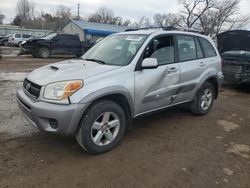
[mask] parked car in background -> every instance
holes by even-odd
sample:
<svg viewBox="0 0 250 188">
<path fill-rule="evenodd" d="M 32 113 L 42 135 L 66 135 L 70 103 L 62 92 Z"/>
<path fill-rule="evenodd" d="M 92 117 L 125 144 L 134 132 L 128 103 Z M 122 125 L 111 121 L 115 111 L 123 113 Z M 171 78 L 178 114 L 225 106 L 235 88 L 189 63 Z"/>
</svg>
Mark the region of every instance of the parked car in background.
<svg viewBox="0 0 250 188">
<path fill-rule="evenodd" d="M 5 36 L 1 39 L 0 40 L 0 45 L 2 45 L 7 46 L 8 44 L 8 40 L 11 35 L 12 34 L 10 34 Z"/>
<path fill-rule="evenodd" d="M 33 71 L 25 78 L 22 89 L 17 92 L 17 101 L 27 120 L 40 130 L 48 132 L 75 136 L 78 143 L 82 148 L 91 153 L 103 153 L 115 147 L 121 140 L 126 130 L 130 125 L 131 119 L 146 114 L 184 103 L 188 105 L 193 113 L 197 115 L 206 115 L 211 109 L 215 100 L 218 96 L 219 88 L 223 84 L 222 61 L 220 55 L 210 37 L 196 33 L 165 29 L 161 30 L 157 29 L 141 30 L 112 34 L 101 41 L 84 54 L 81 58 L 69 60 L 45 66 Z M 68 41 L 61 42 L 66 45 Z"/>
<path fill-rule="evenodd" d="M 8 42 L 11 46 L 12 45 L 16 46 L 20 46 L 22 42 L 28 39 L 33 37 L 32 35 L 17 33 L 12 34 L 10 37 L 9 35 Z"/>
<path fill-rule="evenodd" d="M 0 35 L 0 44 L 2 44 L 2 41 L 5 36 L 4 35 Z"/>
<path fill-rule="evenodd" d="M 230 31 L 219 34 L 217 38 L 218 44 L 218 48 L 220 52 L 224 62 L 223 67 L 223 71 L 225 76 L 225 80 L 241 84 L 249 84 L 250 82 L 250 31 L 241 30 L 237 30 L 235 31 Z"/>
<path fill-rule="evenodd" d="M 38 38 L 30 39 L 25 42 L 21 45 L 22 50 L 19 55 L 25 54 L 29 54 L 29 53 L 33 55 L 33 57 L 47 58 L 53 55 L 63 54 L 64 55 L 75 55 L 78 57 L 80 56 L 93 46 L 96 43 L 86 42 L 81 42 L 78 35 L 69 34 L 61 33 L 52 33 L 42 38 Z"/>
</svg>

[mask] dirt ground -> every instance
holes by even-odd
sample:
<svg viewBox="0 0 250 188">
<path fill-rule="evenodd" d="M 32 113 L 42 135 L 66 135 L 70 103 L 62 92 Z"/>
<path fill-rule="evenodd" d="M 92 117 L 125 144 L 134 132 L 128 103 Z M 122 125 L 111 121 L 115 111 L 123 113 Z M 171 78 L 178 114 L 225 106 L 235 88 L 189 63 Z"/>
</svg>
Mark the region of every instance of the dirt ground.
<svg viewBox="0 0 250 188">
<path fill-rule="evenodd" d="M 181 108 L 170 109 L 150 116 L 141 118 L 134 121 L 134 129 L 126 134 L 121 144 L 110 152 L 100 155 L 90 155 L 83 151 L 77 144 L 74 139 L 39 132 L 25 120 L 17 106 L 15 95 L 16 90 L 22 87 L 22 81 L 26 73 L 37 67 L 62 60 L 64 57 L 45 60 L 37 59 L 27 56 L 19 58 L 14 56 L 5 56 L 0 61 L 0 188 L 11 187 L 25 188 L 34 187 L 123 187 L 151 187 L 190 188 L 197 187 L 208 188 L 213 187 L 250 188 L 250 87 L 246 87 L 227 84 L 221 90 L 219 97 L 212 110 L 207 116 L 201 117 L 194 116 L 188 111 Z"/>
</svg>

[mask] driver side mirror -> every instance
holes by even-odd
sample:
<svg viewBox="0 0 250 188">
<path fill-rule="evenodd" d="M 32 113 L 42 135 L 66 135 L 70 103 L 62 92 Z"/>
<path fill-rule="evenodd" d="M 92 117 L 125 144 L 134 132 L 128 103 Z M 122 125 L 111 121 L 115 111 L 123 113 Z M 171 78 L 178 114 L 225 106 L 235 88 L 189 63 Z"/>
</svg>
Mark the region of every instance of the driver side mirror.
<svg viewBox="0 0 250 188">
<path fill-rule="evenodd" d="M 146 58 L 142 61 L 141 68 L 144 69 L 153 69 L 157 68 L 159 64 L 158 63 L 157 59 L 155 58 Z"/>
</svg>

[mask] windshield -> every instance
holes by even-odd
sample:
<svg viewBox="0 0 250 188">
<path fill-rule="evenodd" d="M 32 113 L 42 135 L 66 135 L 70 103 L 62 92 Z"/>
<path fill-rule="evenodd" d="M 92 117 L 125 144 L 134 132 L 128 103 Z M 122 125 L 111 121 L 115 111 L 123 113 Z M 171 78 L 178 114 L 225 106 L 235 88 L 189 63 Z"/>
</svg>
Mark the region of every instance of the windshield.
<svg viewBox="0 0 250 188">
<path fill-rule="evenodd" d="M 142 45 L 146 38 L 146 36 L 144 35 L 113 35 L 115 36 L 110 36 L 104 39 L 98 43 L 88 51 L 81 57 L 84 59 L 89 59 L 98 60 L 103 62 L 108 65 L 112 65 L 123 66 L 128 65 L 132 60 Z"/>
<path fill-rule="evenodd" d="M 52 33 L 44 37 L 42 38 L 48 40 L 49 40 L 56 36 L 58 34 L 56 33 Z"/>
</svg>

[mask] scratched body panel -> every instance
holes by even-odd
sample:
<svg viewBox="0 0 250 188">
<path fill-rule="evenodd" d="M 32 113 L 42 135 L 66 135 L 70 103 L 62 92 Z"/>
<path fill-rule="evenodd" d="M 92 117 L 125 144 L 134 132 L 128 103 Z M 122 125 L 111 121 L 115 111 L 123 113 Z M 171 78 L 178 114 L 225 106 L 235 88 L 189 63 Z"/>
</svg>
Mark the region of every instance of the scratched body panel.
<svg viewBox="0 0 250 188">
<path fill-rule="evenodd" d="M 155 108 L 160 108 L 168 105 L 172 102 L 171 101 L 170 97 L 176 95 L 177 95 L 179 88 L 179 84 L 180 74 L 179 65 L 177 64 L 173 64 L 169 65 L 166 65 L 160 66 L 156 69 L 148 70 L 144 70 L 140 72 L 135 72 L 135 86 L 136 90 L 135 92 L 136 112 L 139 113 L 145 111 L 149 111 Z M 172 69 L 174 67 L 178 70 L 175 72 L 169 72 L 168 70 L 171 66 Z"/>
</svg>

